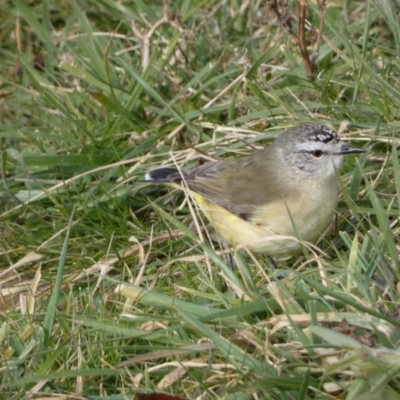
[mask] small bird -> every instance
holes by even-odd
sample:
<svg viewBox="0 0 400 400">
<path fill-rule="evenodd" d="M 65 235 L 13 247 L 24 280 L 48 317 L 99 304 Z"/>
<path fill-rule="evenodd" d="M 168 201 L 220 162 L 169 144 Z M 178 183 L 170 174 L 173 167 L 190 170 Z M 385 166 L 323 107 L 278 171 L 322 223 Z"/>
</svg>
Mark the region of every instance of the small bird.
<svg viewBox="0 0 400 400">
<path fill-rule="evenodd" d="M 308 124 L 286 130 L 278 136 L 269 147 L 246 156 L 208 163 L 187 172 L 168 167 L 152 170 L 145 175 L 145 182 L 179 185 L 182 190 L 188 189 L 193 196 L 199 207 L 225 242 L 273 257 L 287 257 L 301 252 L 300 239 L 314 244 L 331 222 L 337 205 L 339 192 L 338 173 L 345 155 L 364 152 L 366 150 L 344 144 L 334 131 L 325 126 L 316 124 Z"/>
</svg>

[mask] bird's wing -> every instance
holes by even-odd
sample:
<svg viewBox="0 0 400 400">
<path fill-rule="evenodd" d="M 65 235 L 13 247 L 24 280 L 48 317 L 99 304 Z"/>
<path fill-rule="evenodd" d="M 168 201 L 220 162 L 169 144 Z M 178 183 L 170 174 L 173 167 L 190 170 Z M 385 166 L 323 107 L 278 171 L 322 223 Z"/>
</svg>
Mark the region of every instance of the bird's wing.
<svg viewBox="0 0 400 400">
<path fill-rule="evenodd" d="M 187 186 L 192 191 L 200 195 L 211 202 L 215 203 L 227 209 L 229 209 L 231 203 L 228 197 L 225 197 L 222 187 L 218 187 L 218 176 L 220 172 L 226 169 L 227 165 L 227 161 L 222 161 L 220 162 L 212 162 L 196 168 L 188 172 L 179 171 L 175 170 L 175 172 L 168 175 L 167 179 L 171 182 Z"/>
<path fill-rule="evenodd" d="M 278 199 L 277 193 L 279 193 L 280 199 L 285 192 L 285 182 L 279 178 L 277 174 L 267 170 L 264 166 L 269 164 L 266 159 L 269 154 L 264 151 L 259 154 L 255 153 L 250 156 L 237 159 L 232 159 L 206 164 L 184 174 L 176 173 L 168 177 L 175 182 L 184 179 L 187 187 L 194 192 L 200 195 L 211 202 L 216 204 L 224 208 L 243 219 L 250 220 L 260 206 L 264 206 Z"/>
</svg>

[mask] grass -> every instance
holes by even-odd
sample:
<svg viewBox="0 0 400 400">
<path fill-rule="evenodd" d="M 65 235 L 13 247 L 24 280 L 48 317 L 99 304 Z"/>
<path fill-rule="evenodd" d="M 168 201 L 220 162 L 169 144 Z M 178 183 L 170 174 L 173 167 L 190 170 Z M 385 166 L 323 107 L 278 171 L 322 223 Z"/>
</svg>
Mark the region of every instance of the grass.
<svg viewBox="0 0 400 400">
<path fill-rule="evenodd" d="M 170 3 L 170 13 L 165 13 L 163 2 L 118 2 L 110 0 L 96 2 L 30 1 L 2 2 L 0 104 L 1 171 L 0 194 L 0 391 L 6 399 L 55 398 L 132 400 L 138 393 L 167 392 L 189 399 L 400 399 L 399 330 L 399 203 L 400 179 L 398 155 L 400 118 L 399 63 L 400 40 L 399 2 L 385 0 L 334 2 L 328 8 L 313 82 L 309 79 L 298 47 L 262 2 L 178 0 Z M 180 193 L 164 187 L 147 187 L 139 182 L 149 168 L 176 164 L 185 169 L 198 165 L 198 161 L 245 154 L 268 143 L 283 129 L 315 120 L 339 130 L 345 140 L 370 150 L 366 156 L 348 158 L 342 174 L 343 192 L 336 221 L 316 249 L 299 258 L 278 261 L 278 268 L 272 272 L 265 258 L 236 253 L 237 270 L 231 271 L 219 247 L 199 238 L 188 227 L 193 218 L 202 218 Z M 317 28 L 321 17 L 316 4 L 309 2 L 308 19 Z M 291 1 L 288 9 L 297 15 L 297 2 Z"/>
</svg>

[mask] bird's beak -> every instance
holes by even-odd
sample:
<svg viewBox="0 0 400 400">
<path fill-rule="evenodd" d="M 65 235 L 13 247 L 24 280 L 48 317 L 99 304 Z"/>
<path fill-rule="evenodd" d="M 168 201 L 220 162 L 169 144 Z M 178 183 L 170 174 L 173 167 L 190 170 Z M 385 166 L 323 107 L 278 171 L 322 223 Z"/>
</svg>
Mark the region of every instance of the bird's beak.
<svg viewBox="0 0 400 400">
<path fill-rule="evenodd" d="M 344 155 L 356 153 L 364 153 L 368 151 L 361 148 L 354 147 L 343 144 L 340 151 L 335 154 L 342 155 Z"/>
</svg>

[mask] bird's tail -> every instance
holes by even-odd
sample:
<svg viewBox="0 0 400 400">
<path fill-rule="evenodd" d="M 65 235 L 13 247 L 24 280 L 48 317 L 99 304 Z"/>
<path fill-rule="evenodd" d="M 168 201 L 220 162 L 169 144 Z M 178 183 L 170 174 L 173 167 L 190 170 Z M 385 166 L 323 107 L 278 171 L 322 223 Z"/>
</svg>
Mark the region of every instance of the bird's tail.
<svg viewBox="0 0 400 400">
<path fill-rule="evenodd" d="M 182 179 L 180 174 L 178 170 L 174 168 L 164 167 L 166 168 L 161 168 L 150 171 L 146 173 L 144 178 L 144 182 L 163 183 L 179 183 Z"/>
</svg>

